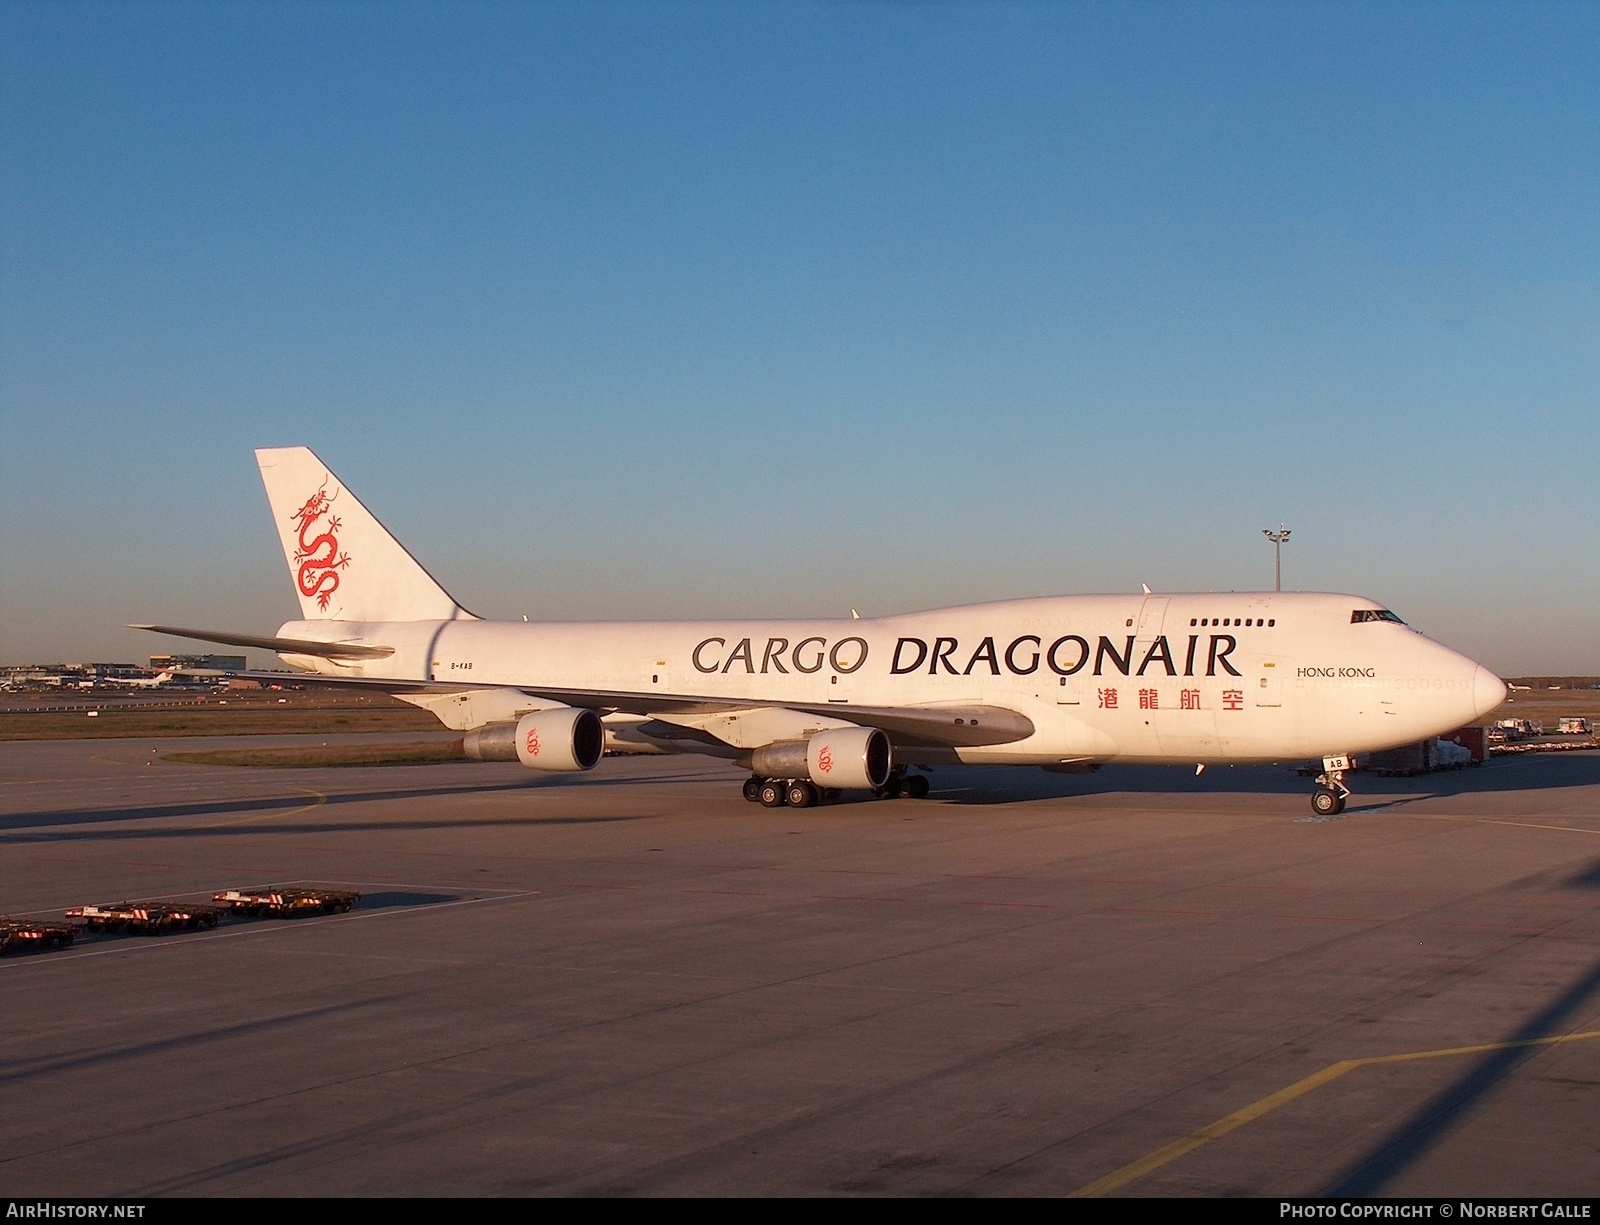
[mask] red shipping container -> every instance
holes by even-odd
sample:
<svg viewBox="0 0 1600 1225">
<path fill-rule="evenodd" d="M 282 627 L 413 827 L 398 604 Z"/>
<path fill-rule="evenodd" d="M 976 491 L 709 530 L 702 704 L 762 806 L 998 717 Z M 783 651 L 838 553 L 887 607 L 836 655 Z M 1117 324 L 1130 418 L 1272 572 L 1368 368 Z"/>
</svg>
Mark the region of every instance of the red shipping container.
<svg viewBox="0 0 1600 1225">
<path fill-rule="evenodd" d="M 1451 742 L 1468 750 L 1472 755 L 1471 759 L 1474 764 L 1481 764 L 1488 759 L 1487 728 L 1480 726 L 1466 726 L 1439 738 Z"/>
</svg>

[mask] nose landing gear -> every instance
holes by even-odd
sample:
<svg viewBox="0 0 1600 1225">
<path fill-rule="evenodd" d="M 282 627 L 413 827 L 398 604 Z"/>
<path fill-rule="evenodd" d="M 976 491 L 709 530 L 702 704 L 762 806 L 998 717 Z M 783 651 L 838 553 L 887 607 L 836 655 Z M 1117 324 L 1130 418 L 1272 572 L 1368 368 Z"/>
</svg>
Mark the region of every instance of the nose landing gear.
<svg viewBox="0 0 1600 1225">
<path fill-rule="evenodd" d="M 1355 763 L 1350 756 L 1330 756 L 1322 758 L 1323 772 L 1317 776 L 1311 802 L 1314 813 L 1323 817 L 1337 816 L 1341 813 L 1351 792 L 1343 783 L 1344 774 L 1354 768 Z"/>
<path fill-rule="evenodd" d="M 873 791 L 874 798 L 893 799 L 905 796 L 914 799 L 926 798 L 929 792 L 930 784 L 926 776 L 918 774 L 910 774 L 905 767 L 895 767 L 883 786 Z"/>
</svg>

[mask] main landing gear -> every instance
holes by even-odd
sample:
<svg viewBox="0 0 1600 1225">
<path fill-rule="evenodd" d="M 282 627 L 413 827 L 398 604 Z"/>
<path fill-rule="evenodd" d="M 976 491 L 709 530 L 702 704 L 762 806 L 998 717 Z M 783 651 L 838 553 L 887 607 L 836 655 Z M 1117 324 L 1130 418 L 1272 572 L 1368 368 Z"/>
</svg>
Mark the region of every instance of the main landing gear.
<svg viewBox="0 0 1600 1225">
<path fill-rule="evenodd" d="M 1344 774 L 1354 768 L 1355 762 L 1348 756 L 1331 756 L 1322 758 L 1323 772 L 1317 776 L 1315 789 L 1311 798 L 1313 811 L 1319 816 L 1326 817 L 1336 816 L 1341 813 L 1351 792 L 1343 783 Z"/>
<path fill-rule="evenodd" d="M 743 795 L 746 800 L 769 808 L 788 807 L 804 808 L 839 799 L 843 792 L 837 788 L 820 788 L 805 779 L 771 779 L 754 776 L 743 782 Z M 905 796 L 915 799 L 925 798 L 929 792 L 930 782 L 925 775 L 908 775 L 904 767 L 896 767 L 883 786 L 872 791 L 874 798 L 889 799 Z"/>
<path fill-rule="evenodd" d="M 807 808 L 822 802 L 838 798 L 841 792 L 833 788 L 819 788 L 806 780 L 769 779 L 753 776 L 742 785 L 745 800 L 771 808 L 785 807 Z"/>
</svg>

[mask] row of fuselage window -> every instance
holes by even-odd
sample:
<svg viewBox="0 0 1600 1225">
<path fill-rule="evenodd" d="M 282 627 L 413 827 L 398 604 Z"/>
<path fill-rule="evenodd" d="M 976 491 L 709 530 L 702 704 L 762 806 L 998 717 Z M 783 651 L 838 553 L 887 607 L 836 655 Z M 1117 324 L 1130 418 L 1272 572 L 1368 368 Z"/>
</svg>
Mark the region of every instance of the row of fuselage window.
<svg viewBox="0 0 1600 1225">
<path fill-rule="evenodd" d="M 1197 619 L 1191 618 L 1190 623 L 1191 627 L 1198 626 L 1275 627 L 1275 619 L 1251 618 L 1240 619 L 1236 618 L 1205 618 Z"/>
</svg>

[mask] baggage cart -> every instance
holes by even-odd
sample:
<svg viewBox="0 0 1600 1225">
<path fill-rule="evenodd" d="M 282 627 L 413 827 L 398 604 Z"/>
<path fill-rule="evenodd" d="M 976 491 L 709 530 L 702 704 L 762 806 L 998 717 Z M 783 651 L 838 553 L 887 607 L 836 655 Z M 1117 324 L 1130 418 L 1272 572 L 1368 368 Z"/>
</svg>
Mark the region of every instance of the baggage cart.
<svg viewBox="0 0 1600 1225">
<path fill-rule="evenodd" d="M 213 902 L 226 908 L 234 914 L 249 917 L 294 918 L 312 915 L 348 912 L 360 897 L 359 891 L 350 890 L 284 888 L 263 887 L 258 889 L 227 890 L 213 894 Z"/>
</svg>

